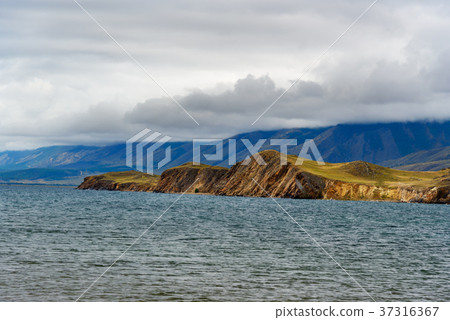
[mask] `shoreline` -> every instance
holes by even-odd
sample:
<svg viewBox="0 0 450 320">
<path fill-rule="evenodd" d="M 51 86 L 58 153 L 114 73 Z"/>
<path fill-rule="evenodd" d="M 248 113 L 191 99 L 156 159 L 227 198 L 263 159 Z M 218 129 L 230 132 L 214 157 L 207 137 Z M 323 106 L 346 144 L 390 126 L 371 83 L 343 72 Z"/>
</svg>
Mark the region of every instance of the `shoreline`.
<svg viewBox="0 0 450 320">
<path fill-rule="evenodd" d="M 296 200 L 319 201 L 325 201 L 348 202 L 357 202 L 380 203 L 388 203 L 405 204 L 428 205 L 440 205 L 438 206 L 446 205 L 450 205 L 450 203 L 438 203 L 416 202 L 409 202 L 389 200 L 377 200 L 373 199 L 367 200 L 345 199 L 322 199 L 300 198 L 272 197 L 264 196 L 238 195 L 223 195 L 207 193 L 184 192 L 185 195 L 195 195 L 204 196 L 221 197 L 225 197 L 229 198 L 232 197 L 243 198 L 272 199 L 285 199 Z M 163 194 L 174 195 L 179 195 L 184 193 L 182 192 L 164 192 L 142 191 L 120 190 L 96 189 L 85 189 L 73 188 L 76 190 L 84 191 L 91 190 L 89 191 L 112 192 L 135 193 Z"/>
<path fill-rule="evenodd" d="M 50 187 L 58 187 L 75 188 L 76 190 L 77 186 L 76 184 L 71 185 L 73 184 L 68 185 L 66 184 L 48 184 L 30 183 L 16 183 L 10 182 L 12 183 L 6 182 L 0 182 L 0 186 L 4 185 L 15 186 L 31 186 Z"/>
</svg>

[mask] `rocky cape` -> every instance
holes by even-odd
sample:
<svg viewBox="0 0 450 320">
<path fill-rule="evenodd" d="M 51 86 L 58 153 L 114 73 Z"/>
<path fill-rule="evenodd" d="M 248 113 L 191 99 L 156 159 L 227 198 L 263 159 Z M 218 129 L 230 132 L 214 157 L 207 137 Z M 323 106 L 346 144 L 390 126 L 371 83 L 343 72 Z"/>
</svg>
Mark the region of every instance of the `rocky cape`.
<svg viewBox="0 0 450 320">
<path fill-rule="evenodd" d="M 231 169 L 215 166 L 186 164 L 164 171 L 161 176 L 149 175 L 137 171 L 115 172 L 87 177 L 77 189 L 115 190 L 126 191 L 140 191 L 166 193 L 198 193 L 227 196 L 272 197 L 307 199 L 319 199 L 381 201 L 450 204 L 450 169 L 431 172 L 417 172 L 396 170 L 360 161 L 345 163 L 320 165 L 316 162 L 278 153 L 277 151 L 267 150 L 254 155 L 250 159 L 236 163 Z M 266 164 L 262 166 L 255 160 L 260 157 Z M 286 164 L 281 164 L 284 158 Z"/>
</svg>

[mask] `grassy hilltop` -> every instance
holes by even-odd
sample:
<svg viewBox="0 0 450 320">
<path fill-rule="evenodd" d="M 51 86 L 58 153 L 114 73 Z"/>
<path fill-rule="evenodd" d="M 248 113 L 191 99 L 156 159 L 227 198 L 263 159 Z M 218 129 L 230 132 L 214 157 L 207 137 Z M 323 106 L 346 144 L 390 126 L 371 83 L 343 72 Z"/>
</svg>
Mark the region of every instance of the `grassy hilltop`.
<svg viewBox="0 0 450 320">
<path fill-rule="evenodd" d="M 398 170 L 377 165 L 361 161 L 334 164 L 330 163 L 325 163 L 325 165 L 318 165 L 316 161 L 304 160 L 303 164 L 298 167 L 307 172 L 329 179 L 350 183 L 355 183 L 379 186 L 396 187 L 402 186 L 421 187 L 450 186 L 450 180 L 449 169 L 437 171 L 410 171 Z M 289 155 L 288 160 L 291 164 L 295 165 L 298 157 Z"/>
</svg>

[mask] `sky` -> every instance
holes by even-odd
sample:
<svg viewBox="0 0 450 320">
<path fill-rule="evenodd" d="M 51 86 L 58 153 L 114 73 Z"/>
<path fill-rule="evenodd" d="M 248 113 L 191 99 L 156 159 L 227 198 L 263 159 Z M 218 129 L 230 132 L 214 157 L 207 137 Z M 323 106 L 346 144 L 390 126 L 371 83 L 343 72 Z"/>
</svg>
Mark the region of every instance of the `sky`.
<svg viewBox="0 0 450 320">
<path fill-rule="evenodd" d="M 0 8 L 0 150 L 18 150 L 50 145 L 73 144 L 100 145 L 124 141 L 145 128 L 159 131 L 178 140 L 197 138 L 225 138 L 238 133 L 282 128 L 327 126 L 342 123 L 359 123 L 450 119 L 450 1 L 410 1 L 379 0 L 325 55 L 321 55 L 374 0 L 357 0 L 227 0 L 154 1 L 78 0 L 79 4 L 100 24 L 101 28 L 72 0 L 1 0 Z M 260 116 L 281 94 L 282 96 L 265 115 Z M 116 40 L 118 45 L 106 34 L 105 30 Z"/>
</svg>

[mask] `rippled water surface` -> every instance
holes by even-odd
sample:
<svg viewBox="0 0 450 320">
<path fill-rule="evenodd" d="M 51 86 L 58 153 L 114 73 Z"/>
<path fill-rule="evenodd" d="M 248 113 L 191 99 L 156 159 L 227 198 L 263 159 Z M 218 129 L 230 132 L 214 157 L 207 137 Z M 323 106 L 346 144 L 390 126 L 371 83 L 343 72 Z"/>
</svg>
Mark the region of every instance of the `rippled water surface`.
<svg viewBox="0 0 450 320">
<path fill-rule="evenodd" d="M 298 225 L 270 199 L 186 195 L 181 197 L 117 263 L 87 291 L 80 301 L 333 301 L 370 300 L 369 294 L 378 301 L 450 300 L 450 206 L 434 205 L 277 199 L 278 203 L 297 221 Z M 177 199 L 180 195 L 98 191 L 81 191 L 68 188 L 24 186 L 0 186 L 0 301 L 75 301 L 107 267 Z M 304 232 L 309 233 L 367 292 L 360 287 Z"/>
</svg>

